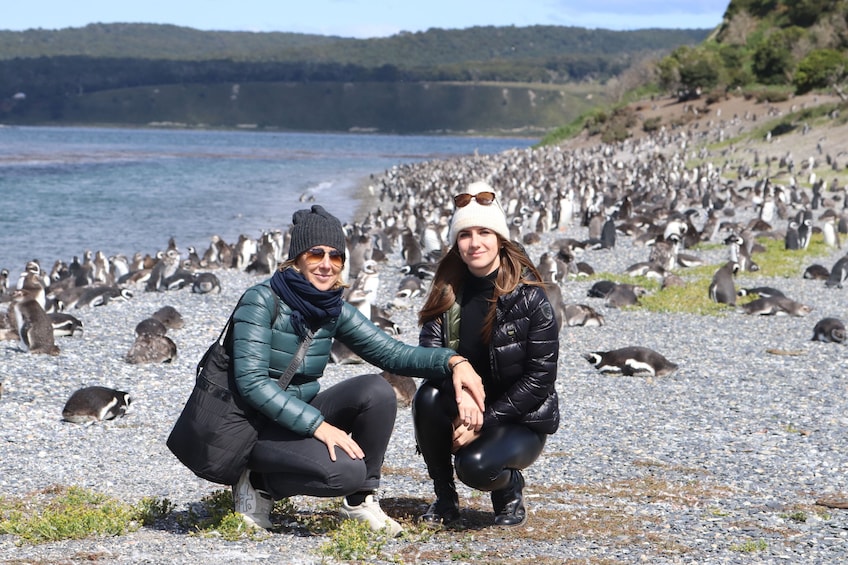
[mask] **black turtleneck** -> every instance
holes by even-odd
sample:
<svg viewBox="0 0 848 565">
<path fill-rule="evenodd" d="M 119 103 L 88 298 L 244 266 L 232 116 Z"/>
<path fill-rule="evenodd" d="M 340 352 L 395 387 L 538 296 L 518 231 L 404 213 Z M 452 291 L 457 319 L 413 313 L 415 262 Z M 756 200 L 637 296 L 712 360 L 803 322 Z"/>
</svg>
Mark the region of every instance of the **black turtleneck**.
<svg viewBox="0 0 848 565">
<path fill-rule="evenodd" d="M 495 271 L 485 277 L 477 277 L 469 272 L 462 290 L 461 306 L 461 319 L 459 335 L 460 342 L 458 350 L 459 354 L 467 358 L 475 369 L 485 382 L 491 379 L 491 367 L 489 362 L 488 347 L 483 345 L 481 341 L 481 331 L 491 303 L 490 301 L 494 293 L 494 282 L 498 272 L 497 268 Z"/>
</svg>

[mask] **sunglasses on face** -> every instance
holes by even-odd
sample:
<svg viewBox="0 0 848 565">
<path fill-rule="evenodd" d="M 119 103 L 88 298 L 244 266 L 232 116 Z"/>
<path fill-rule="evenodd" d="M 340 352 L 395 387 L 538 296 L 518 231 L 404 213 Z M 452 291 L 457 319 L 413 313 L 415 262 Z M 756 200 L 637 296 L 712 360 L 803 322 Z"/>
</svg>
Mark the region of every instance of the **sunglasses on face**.
<svg viewBox="0 0 848 565">
<path fill-rule="evenodd" d="M 467 206 L 472 200 L 476 200 L 478 204 L 486 206 L 491 205 L 495 200 L 495 196 L 494 192 L 484 191 L 476 194 L 463 193 L 455 196 L 454 201 L 457 208 L 461 208 Z"/>
<path fill-rule="evenodd" d="M 304 253 L 307 265 L 314 265 L 323 261 L 325 254 L 329 256 L 331 266 L 337 269 L 341 268 L 344 262 L 344 260 L 342 252 L 335 249 L 327 250 L 320 248 L 311 248 Z"/>
</svg>

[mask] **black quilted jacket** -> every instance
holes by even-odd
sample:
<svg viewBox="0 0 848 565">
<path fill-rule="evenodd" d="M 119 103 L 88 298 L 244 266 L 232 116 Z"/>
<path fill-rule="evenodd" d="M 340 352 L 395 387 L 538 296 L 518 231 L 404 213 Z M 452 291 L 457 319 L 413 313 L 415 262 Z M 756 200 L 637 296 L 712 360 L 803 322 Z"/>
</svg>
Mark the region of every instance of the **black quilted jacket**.
<svg viewBox="0 0 848 565">
<path fill-rule="evenodd" d="M 514 291 L 497 299 L 497 321 L 493 337 L 489 345 L 489 357 L 492 379 L 484 384 L 486 391 L 486 409 L 483 428 L 505 423 L 521 423 L 540 433 L 553 434 L 559 427 L 559 405 L 555 384 L 557 373 L 559 342 L 559 332 L 550 302 L 541 287 L 521 285 Z M 455 303 L 453 308 L 440 317 L 423 324 L 419 338 L 419 344 L 428 347 L 450 347 L 456 350 L 459 324 L 459 305 Z"/>
</svg>

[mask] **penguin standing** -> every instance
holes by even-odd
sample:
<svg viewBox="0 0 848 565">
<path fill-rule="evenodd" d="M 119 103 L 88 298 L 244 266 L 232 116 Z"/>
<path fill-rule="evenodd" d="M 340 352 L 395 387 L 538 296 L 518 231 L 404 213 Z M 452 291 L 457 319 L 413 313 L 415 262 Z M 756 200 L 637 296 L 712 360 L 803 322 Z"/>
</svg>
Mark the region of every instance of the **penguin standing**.
<svg viewBox="0 0 848 565">
<path fill-rule="evenodd" d="M 62 418 L 67 421 L 80 424 L 89 424 L 106 420 L 112 420 L 127 413 L 131 403 L 131 398 L 129 393 L 101 386 L 90 386 L 75 391 L 67 400 L 62 411 Z"/>
<path fill-rule="evenodd" d="M 726 304 L 731 306 L 735 306 L 737 293 L 735 288 L 734 277 L 739 270 L 739 263 L 733 261 L 729 261 L 717 270 L 713 277 L 708 290 L 710 299 L 717 303 Z"/>
<path fill-rule="evenodd" d="M 166 280 L 177 272 L 180 265 L 180 257 L 178 252 L 172 249 L 168 249 L 162 256 L 152 269 L 149 277 L 146 283 L 145 290 L 150 292 L 153 291 L 163 291 L 167 289 Z"/>
<path fill-rule="evenodd" d="M 832 268 L 829 276 L 825 284 L 826 287 L 831 288 L 842 288 L 845 281 L 848 280 L 848 253 L 837 261 Z"/>
<path fill-rule="evenodd" d="M 784 237 L 784 246 L 785 250 L 798 250 L 801 248 L 798 228 L 798 224 L 795 220 L 790 220 Z"/>
<path fill-rule="evenodd" d="M 17 290 L 14 294 L 10 310 L 13 314 L 21 345 L 24 351 L 34 354 L 58 355 L 60 351 L 54 340 L 54 330 L 52 322 L 40 303 L 26 290 Z"/>
<path fill-rule="evenodd" d="M 811 210 L 805 210 L 800 215 L 800 220 L 798 223 L 799 249 L 808 249 L 813 230 L 812 221 L 812 214 Z"/>
</svg>

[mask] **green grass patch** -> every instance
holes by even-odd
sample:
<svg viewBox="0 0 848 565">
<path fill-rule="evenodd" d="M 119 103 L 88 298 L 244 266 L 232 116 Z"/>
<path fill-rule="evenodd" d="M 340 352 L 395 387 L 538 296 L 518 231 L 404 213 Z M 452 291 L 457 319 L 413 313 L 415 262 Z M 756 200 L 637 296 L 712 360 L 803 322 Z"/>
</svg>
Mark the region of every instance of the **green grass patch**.
<svg viewBox="0 0 848 565">
<path fill-rule="evenodd" d="M 137 511 L 133 506 L 101 494 L 77 487 L 56 486 L 18 499 L 0 498 L 0 534 L 12 534 L 25 543 L 37 544 L 68 539 L 79 539 L 94 535 L 121 535 L 136 529 L 140 526 Z"/>
</svg>

